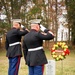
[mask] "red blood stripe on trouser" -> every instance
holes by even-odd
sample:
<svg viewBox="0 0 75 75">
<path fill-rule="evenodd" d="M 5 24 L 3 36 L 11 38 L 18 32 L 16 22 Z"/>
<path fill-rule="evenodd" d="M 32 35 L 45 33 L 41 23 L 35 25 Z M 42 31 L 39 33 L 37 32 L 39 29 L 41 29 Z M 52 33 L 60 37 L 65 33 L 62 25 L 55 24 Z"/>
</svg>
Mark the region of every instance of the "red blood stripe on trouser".
<svg viewBox="0 0 75 75">
<path fill-rule="evenodd" d="M 42 71 L 44 75 L 44 65 L 42 65 Z"/>
<path fill-rule="evenodd" d="M 18 75 L 19 63 L 20 65 L 20 59 L 21 57 L 19 55 L 17 65 L 16 66 L 16 70 L 14 75 Z"/>
</svg>

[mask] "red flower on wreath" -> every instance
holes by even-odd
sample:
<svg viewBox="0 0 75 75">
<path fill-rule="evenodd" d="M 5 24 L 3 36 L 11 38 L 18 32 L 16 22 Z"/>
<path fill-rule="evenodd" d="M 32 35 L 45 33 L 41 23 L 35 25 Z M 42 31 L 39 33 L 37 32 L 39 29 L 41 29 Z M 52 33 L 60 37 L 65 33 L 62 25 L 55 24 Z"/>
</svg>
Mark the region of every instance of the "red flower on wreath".
<svg viewBox="0 0 75 75">
<path fill-rule="evenodd" d="M 58 43 L 54 44 L 51 50 L 52 57 L 53 57 L 56 61 L 65 59 L 67 54 L 69 55 L 70 51 L 69 51 L 68 47 L 65 42 L 56 42 Z"/>
</svg>

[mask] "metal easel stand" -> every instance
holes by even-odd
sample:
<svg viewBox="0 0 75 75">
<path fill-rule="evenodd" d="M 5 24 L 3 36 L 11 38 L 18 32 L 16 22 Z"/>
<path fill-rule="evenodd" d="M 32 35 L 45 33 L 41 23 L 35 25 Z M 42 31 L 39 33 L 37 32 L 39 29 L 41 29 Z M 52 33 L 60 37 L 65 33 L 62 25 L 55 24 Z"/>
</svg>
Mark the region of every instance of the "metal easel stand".
<svg viewBox="0 0 75 75">
<path fill-rule="evenodd" d="M 63 75 L 63 60 L 61 60 L 61 71 L 60 75 Z"/>
</svg>

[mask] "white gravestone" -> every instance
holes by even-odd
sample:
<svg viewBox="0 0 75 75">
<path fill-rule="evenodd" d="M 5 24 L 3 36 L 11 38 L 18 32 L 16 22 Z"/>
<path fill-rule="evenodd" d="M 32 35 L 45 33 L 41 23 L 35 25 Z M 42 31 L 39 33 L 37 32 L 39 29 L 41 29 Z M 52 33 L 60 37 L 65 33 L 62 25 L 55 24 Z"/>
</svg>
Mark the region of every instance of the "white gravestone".
<svg viewBox="0 0 75 75">
<path fill-rule="evenodd" d="M 48 64 L 46 64 L 46 75 L 55 75 L 55 60 L 48 60 Z"/>
</svg>

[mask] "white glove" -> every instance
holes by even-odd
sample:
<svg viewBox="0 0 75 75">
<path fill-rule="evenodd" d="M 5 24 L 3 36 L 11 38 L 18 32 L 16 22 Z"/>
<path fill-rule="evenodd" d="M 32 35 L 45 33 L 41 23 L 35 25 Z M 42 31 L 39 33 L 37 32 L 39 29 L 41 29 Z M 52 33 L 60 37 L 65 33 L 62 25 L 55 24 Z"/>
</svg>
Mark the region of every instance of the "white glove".
<svg viewBox="0 0 75 75">
<path fill-rule="evenodd" d="M 46 28 L 44 26 L 40 24 L 40 28 L 43 32 Z"/>
<path fill-rule="evenodd" d="M 21 23 L 21 28 L 26 28 L 22 25 Z"/>
</svg>

